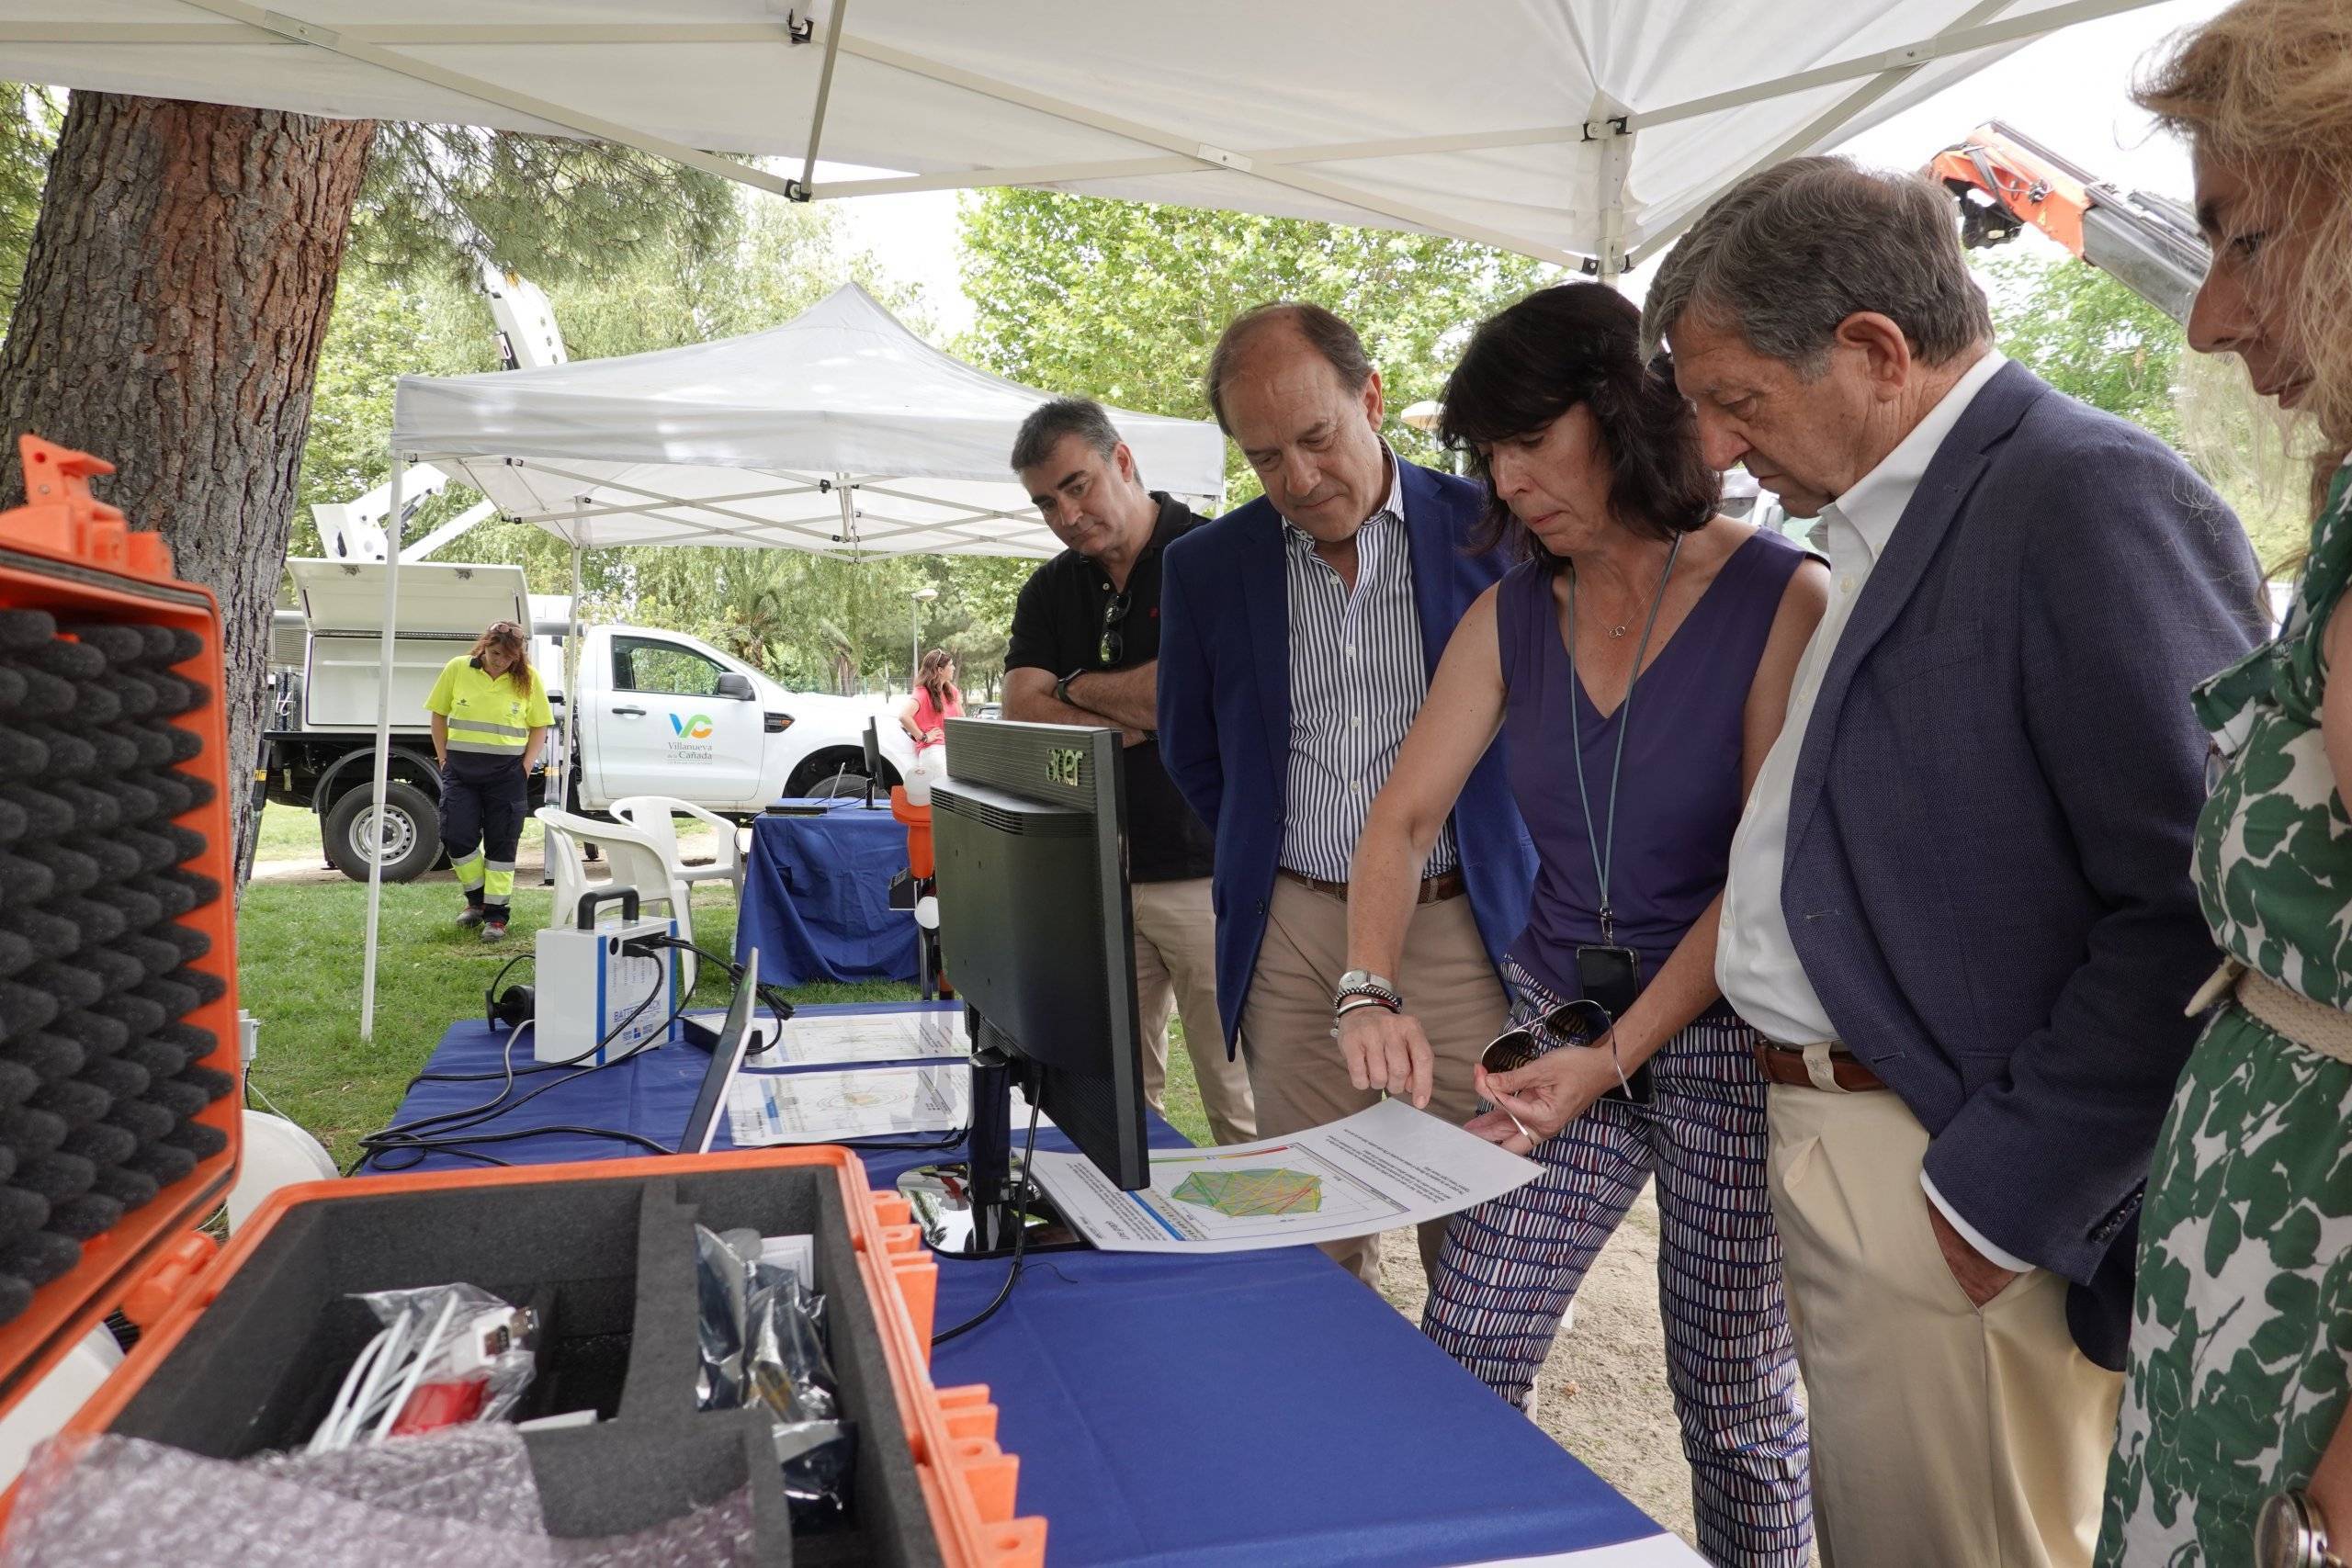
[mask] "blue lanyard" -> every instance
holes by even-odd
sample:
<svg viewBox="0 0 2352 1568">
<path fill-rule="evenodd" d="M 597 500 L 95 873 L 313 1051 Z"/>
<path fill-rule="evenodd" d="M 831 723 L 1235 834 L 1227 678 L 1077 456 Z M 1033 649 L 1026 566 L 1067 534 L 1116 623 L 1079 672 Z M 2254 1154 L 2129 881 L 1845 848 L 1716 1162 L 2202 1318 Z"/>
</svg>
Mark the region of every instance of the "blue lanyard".
<svg viewBox="0 0 2352 1568">
<path fill-rule="evenodd" d="M 1580 800 L 1597 878 L 1603 945 L 1614 946 L 1613 910 L 1609 897 L 1615 819 L 1626 734 L 1630 727 L 1630 709 L 1647 649 L 1679 554 L 1682 536 L 1678 534 L 1670 546 L 1668 558 L 1639 641 L 1627 689 L 1615 715 L 1620 729 L 1610 776 L 1605 840 L 1595 835 L 1584 771 L 1576 697 L 1583 689 L 1576 671 L 1576 575 L 1573 562 L 1569 564 L 1570 590 L 1567 609 L 1567 655 L 1572 682 L 1569 705 L 1572 749 Z"/>
</svg>

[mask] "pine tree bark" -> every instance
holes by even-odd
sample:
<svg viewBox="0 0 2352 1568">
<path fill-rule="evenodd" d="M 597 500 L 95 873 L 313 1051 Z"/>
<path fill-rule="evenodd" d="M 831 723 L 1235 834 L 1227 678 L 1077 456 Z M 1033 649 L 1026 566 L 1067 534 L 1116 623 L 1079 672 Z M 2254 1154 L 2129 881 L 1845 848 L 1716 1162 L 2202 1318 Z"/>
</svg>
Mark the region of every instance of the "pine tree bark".
<svg viewBox="0 0 2352 1568">
<path fill-rule="evenodd" d="M 257 752 L 273 607 L 282 573 L 317 367 L 374 124 L 249 108 L 75 91 L 70 98 L 0 363 L 0 507 L 22 497 L 17 434 L 28 431 L 110 460 L 119 469 L 98 493 L 169 540 L 179 575 L 209 587 L 220 603 L 232 804 L 241 868 L 254 829 L 247 787 Z"/>
</svg>

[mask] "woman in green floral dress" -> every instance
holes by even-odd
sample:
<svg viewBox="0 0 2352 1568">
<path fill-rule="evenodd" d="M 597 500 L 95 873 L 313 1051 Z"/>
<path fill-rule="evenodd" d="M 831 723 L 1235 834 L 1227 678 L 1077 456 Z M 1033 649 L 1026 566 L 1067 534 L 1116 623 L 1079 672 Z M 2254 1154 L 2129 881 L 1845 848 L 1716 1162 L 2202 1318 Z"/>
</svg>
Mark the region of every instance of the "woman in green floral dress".
<svg viewBox="0 0 2352 1568">
<path fill-rule="evenodd" d="M 2206 916 L 2233 966 L 2206 995 L 2221 1004 L 2189 1061 L 2156 1149 L 2143 1215 L 2134 1326 L 2098 1562 L 2127 1566 L 2256 1563 L 2255 1524 L 2275 1494 L 2335 1524 L 2333 1551 L 2352 1559 L 2352 1423 L 2345 1420 L 2352 1351 L 2352 679 L 2331 683 L 2329 671 L 2352 656 L 2352 469 L 2340 467 L 2352 438 L 2352 0 L 2245 0 L 2181 41 L 2139 96 L 2193 144 L 2199 217 L 2215 256 L 2188 325 L 2193 347 L 2239 355 L 2256 390 L 2295 412 L 2323 445 L 2309 553 L 2280 636 L 2196 691 L 2195 704 L 2215 739 L 2217 784 L 2199 823 L 2194 872 Z"/>
</svg>

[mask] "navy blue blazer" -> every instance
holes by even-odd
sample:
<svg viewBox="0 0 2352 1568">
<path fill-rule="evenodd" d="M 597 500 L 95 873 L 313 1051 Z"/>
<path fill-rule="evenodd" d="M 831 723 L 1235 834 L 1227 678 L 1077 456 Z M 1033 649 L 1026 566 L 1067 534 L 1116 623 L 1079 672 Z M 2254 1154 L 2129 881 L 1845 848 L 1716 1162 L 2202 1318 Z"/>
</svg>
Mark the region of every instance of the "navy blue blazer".
<svg viewBox="0 0 2352 1568">
<path fill-rule="evenodd" d="M 1804 968 L 1843 1041 L 1900 1096 L 1933 1136 L 1925 1167 L 1939 1192 L 1993 1243 L 2070 1280 L 2069 1325 L 2085 1354 L 2109 1369 L 2123 1365 L 2139 1203 L 2157 1134 L 2199 1025 L 2182 1010 L 2218 960 L 2189 878 L 2208 743 L 2188 700 L 2191 685 L 2238 659 L 2264 631 L 2260 574 L 2243 530 L 2224 503 L 2166 446 L 2136 427 L 2059 394 L 2014 363 L 1989 380 L 1939 449 L 1867 581 L 1824 678 L 1792 782 L 1782 906 Z"/>
<path fill-rule="evenodd" d="M 1217 921 L 1216 993 L 1229 1055 L 1238 1042 L 1240 1019 L 1263 936 L 1283 836 L 1290 739 L 1289 606 L 1283 520 L 1262 496 L 1177 540 L 1164 551 L 1158 694 L 1159 744 L 1169 773 L 1216 838 L 1212 897 Z M 1432 674 L 1455 626 L 1477 595 L 1498 580 L 1506 565 L 1498 553 L 1469 555 L 1464 544 L 1485 502 L 1480 486 L 1398 459 L 1416 603 L 1428 671 Z M 1536 856 L 1510 795 L 1499 737 L 1471 773 L 1452 817 L 1468 896 L 1484 943 L 1497 965 L 1527 919 Z"/>
</svg>

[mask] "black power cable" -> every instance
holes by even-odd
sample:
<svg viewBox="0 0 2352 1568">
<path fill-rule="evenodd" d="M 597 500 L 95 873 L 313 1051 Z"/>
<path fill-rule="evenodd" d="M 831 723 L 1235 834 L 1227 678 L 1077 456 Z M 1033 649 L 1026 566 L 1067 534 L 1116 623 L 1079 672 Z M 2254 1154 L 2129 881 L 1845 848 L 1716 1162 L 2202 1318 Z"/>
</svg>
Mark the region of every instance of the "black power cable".
<svg viewBox="0 0 2352 1568">
<path fill-rule="evenodd" d="M 603 1137 L 635 1145 L 656 1154 L 673 1152 L 642 1134 L 622 1130 L 566 1125 L 488 1134 L 472 1130 L 521 1107 L 545 1093 L 628 1059 L 626 1055 L 580 1069 L 510 1101 L 516 1077 L 528 1073 L 576 1066 L 622 1036 L 662 992 L 658 986 L 593 1047 L 571 1057 L 519 1070 L 514 1066 L 514 1048 L 531 1021 L 516 1025 L 505 1043 L 500 1092 L 479 1105 L 422 1117 L 389 1126 L 361 1139 L 362 1153 L 345 1174 L 350 1175 L 372 1163 L 379 1172 L 412 1169 L 432 1153 L 450 1153 L 492 1164 L 507 1164 L 492 1156 L 466 1154 L 459 1146 L 560 1133 Z M 663 1032 L 687 1009 L 683 998 L 663 1021 Z M 450 1075 L 450 1078 L 471 1078 L 474 1075 Z M 409 1156 L 394 1164 L 390 1156 Z"/>
<path fill-rule="evenodd" d="M 1028 1230 L 1026 1212 L 1034 1188 L 1033 1159 L 1038 1113 L 1036 1102 L 1032 1102 L 1022 1162 L 1022 1179 L 1017 1188 L 1012 1212 L 1017 1233 L 1007 1277 L 989 1305 L 976 1315 L 933 1337 L 931 1343 L 934 1348 L 979 1326 L 999 1311 L 1008 1300 L 1023 1271 Z"/>
</svg>

